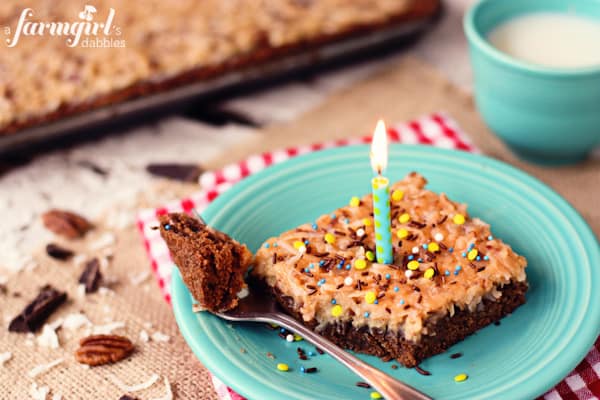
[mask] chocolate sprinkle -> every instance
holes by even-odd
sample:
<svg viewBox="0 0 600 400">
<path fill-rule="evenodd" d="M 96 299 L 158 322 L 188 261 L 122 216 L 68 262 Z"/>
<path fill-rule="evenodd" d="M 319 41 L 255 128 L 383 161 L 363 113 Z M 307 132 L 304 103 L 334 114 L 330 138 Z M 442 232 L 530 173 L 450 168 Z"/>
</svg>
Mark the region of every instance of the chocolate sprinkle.
<svg viewBox="0 0 600 400">
<path fill-rule="evenodd" d="M 371 388 L 371 385 L 365 382 L 360 381 L 356 383 L 356 386 L 359 387 L 367 389 Z"/>
<path fill-rule="evenodd" d="M 272 264 L 276 264 L 277 262 L 277 253 L 275 253 L 277 252 L 273 253 L 272 260 Z"/>
<path fill-rule="evenodd" d="M 45 285 L 35 299 L 31 302 L 10 322 L 8 330 L 11 332 L 17 332 L 24 333 L 37 331 L 45 322 L 50 315 L 62 304 L 66 301 L 68 295 L 64 292 L 60 292 L 49 285 Z"/>
<path fill-rule="evenodd" d="M 315 348 L 317 352 L 321 355 L 325 354 L 324 353 L 324 351 L 317 347 Z"/>
<path fill-rule="evenodd" d="M 46 246 L 46 253 L 51 257 L 63 261 L 67 260 L 73 256 L 74 252 L 68 249 L 53 243 L 51 243 Z"/>
<path fill-rule="evenodd" d="M 100 271 L 100 265 L 98 259 L 94 258 L 87 263 L 79 279 L 79 283 L 85 285 L 85 293 L 91 293 L 95 292 L 98 288 L 102 275 Z"/>
<path fill-rule="evenodd" d="M 305 373 L 315 373 L 319 370 L 315 367 L 310 367 L 305 370 Z"/>
<path fill-rule="evenodd" d="M 462 357 L 463 354 L 459 352 L 460 353 L 455 353 L 451 355 L 450 356 L 451 359 L 456 359 Z"/>
<path fill-rule="evenodd" d="M 124 395 L 120 397 L 119 400 L 139 400 L 139 398 L 130 396 L 128 395 Z"/>
<path fill-rule="evenodd" d="M 437 225 L 439 225 L 443 223 L 447 220 L 448 216 L 446 215 L 444 215 L 437 223 Z"/>
<path fill-rule="evenodd" d="M 174 180 L 186 182 L 196 182 L 203 171 L 198 165 L 194 164 L 164 163 L 165 164 L 154 163 L 146 166 L 146 171 L 153 175 Z"/>
<path fill-rule="evenodd" d="M 414 366 L 415 370 L 420 374 L 425 376 L 429 376 L 432 374 L 428 371 L 423 369 L 419 366 Z"/>
</svg>

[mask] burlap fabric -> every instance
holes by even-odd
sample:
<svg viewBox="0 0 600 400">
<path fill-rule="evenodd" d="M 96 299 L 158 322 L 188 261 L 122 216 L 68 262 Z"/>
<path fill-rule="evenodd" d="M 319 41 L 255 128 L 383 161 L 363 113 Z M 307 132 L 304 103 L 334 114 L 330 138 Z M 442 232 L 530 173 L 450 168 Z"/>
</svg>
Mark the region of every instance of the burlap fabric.
<svg viewBox="0 0 600 400">
<path fill-rule="evenodd" d="M 142 244 L 135 227 L 115 233 L 118 241 L 113 247 L 114 257 L 106 269 L 106 275 L 116 282 L 110 286 L 114 293 L 102 294 L 98 293 L 81 298 L 77 295 L 77 278 L 82 268 L 52 260 L 42 253 L 35 254 L 39 264 L 36 269 L 19 273 L 8 281 L 8 294 L 0 295 L 0 314 L 6 327 L 8 319 L 16 314 L 35 294 L 40 286 L 50 283 L 68 292 L 70 300 L 49 321 L 80 310 L 96 325 L 117 321 L 125 322 L 126 328 L 114 332 L 129 336 L 137 345 L 137 350 L 129 360 L 112 365 L 85 369 L 74 361 L 73 352 L 83 331 L 58 330 L 62 348 L 55 350 L 28 345 L 32 340 L 21 334 L 8 334 L 5 328 L 0 330 L 0 353 L 11 351 L 14 357 L 0 368 L 0 399 L 27 399 L 33 382 L 51 388 L 54 394 L 62 394 L 64 399 L 118 399 L 124 392 L 107 378 L 110 373 L 129 385 L 145 381 L 153 374 L 158 374 L 162 379 L 150 388 L 136 393 L 142 399 L 160 398 L 165 392 L 163 378 L 168 376 L 176 399 L 216 399 L 208 374 L 192 354 L 179 334 L 169 306 L 164 302 L 152 278 L 138 285 L 131 284 L 131 277 L 149 268 Z M 218 167 L 254 153 L 285 146 L 309 143 L 370 132 L 376 118 L 380 116 L 389 121 L 401 121 L 439 110 L 445 111 L 453 117 L 485 153 L 515 165 L 543 180 L 568 199 L 592 226 L 596 234 L 600 234 L 600 208 L 596 206 L 600 193 L 600 161 L 591 161 L 571 167 L 547 169 L 521 163 L 489 132 L 476 112 L 471 96 L 455 88 L 436 72 L 416 59 L 407 59 L 392 68 L 351 88 L 335 94 L 321 106 L 293 122 L 268 128 L 251 143 L 239 148 L 233 148 L 221 158 L 204 162 L 207 167 Z M 58 358 L 65 358 L 61 365 L 34 379 L 27 376 L 27 372 L 37 364 L 48 362 Z M 170 336 L 170 342 L 143 342 L 138 338 L 141 330 L 151 333 L 158 331 Z M 87 242 L 92 242 L 102 233 L 100 228 L 83 241 L 74 243 L 68 245 L 92 256 Z M 173 186 L 179 196 L 191 190 Z M 143 206 L 153 206 L 151 199 Z"/>
</svg>

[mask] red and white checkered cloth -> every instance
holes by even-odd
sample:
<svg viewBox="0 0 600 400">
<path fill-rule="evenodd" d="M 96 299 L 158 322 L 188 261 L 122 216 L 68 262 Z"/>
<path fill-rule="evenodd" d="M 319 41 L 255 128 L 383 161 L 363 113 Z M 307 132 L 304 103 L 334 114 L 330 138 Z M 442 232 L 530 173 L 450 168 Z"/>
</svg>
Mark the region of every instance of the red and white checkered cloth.
<svg viewBox="0 0 600 400">
<path fill-rule="evenodd" d="M 371 135 L 362 137 L 322 143 L 309 146 L 294 147 L 253 156 L 238 163 L 228 165 L 222 169 L 205 173 L 199 178 L 202 190 L 186 198 L 169 203 L 156 209 L 147 209 L 139 212 L 137 222 L 146 249 L 151 262 L 151 266 L 165 300 L 170 303 L 171 299 L 171 271 L 174 265 L 169 255 L 168 248 L 160 236 L 159 231 L 151 228 L 158 225 L 157 216 L 170 212 L 189 212 L 193 210 L 200 213 L 219 195 L 244 178 L 268 167 L 299 155 L 328 148 L 365 143 L 370 143 Z M 389 139 L 393 142 L 412 144 L 423 144 L 472 152 L 479 152 L 466 135 L 453 120 L 439 112 L 410 122 L 394 125 L 388 128 Z M 599 400 L 600 392 L 600 337 L 586 357 L 566 378 L 542 397 L 547 400 Z M 245 400 L 213 375 L 213 383 L 220 400 Z"/>
</svg>

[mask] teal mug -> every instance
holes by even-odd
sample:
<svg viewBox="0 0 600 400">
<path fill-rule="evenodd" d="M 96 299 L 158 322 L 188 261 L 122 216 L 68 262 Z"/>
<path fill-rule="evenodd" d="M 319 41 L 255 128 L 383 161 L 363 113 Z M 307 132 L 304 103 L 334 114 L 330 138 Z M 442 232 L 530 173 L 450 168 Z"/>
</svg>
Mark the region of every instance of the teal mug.
<svg viewBox="0 0 600 400">
<path fill-rule="evenodd" d="M 574 12 L 578 15 L 600 19 L 600 0 L 483 0 L 472 7 L 464 17 L 464 29 L 468 41 L 474 77 L 474 91 L 477 107 L 487 125 L 520 157 L 533 162 L 547 164 L 564 164 L 573 163 L 585 158 L 600 142 L 600 66 L 571 69 L 550 68 L 520 61 L 494 48 L 487 40 L 488 33 L 502 23 L 514 17 L 533 12 Z"/>
</svg>

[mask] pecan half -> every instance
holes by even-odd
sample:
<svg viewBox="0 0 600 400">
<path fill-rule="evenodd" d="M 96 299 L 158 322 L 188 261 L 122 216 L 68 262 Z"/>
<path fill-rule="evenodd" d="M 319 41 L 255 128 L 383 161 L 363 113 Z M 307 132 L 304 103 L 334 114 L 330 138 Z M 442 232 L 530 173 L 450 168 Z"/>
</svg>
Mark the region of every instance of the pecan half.
<svg viewBox="0 0 600 400">
<path fill-rule="evenodd" d="M 133 343 L 126 337 L 115 335 L 92 335 L 80 340 L 80 346 L 75 353 L 75 357 L 78 362 L 92 366 L 96 366 L 120 361 L 130 355 L 134 349 Z"/>
<path fill-rule="evenodd" d="M 90 230 L 93 226 L 88 220 L 81 216 L 72 212 L 57 209 L 53 209 L 46 212 L 42 215 L 42 220 L 46 228 L 56 234 L 71 239 L 82 237 L 86 232 Z"/>
</svg>

